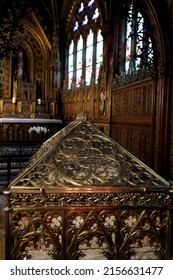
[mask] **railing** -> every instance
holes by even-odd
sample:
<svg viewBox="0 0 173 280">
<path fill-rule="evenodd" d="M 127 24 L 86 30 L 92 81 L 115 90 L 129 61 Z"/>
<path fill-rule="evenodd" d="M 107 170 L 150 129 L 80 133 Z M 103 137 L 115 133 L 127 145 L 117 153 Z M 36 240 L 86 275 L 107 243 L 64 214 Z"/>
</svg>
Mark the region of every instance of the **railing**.
<svg viewBox="0 0 173 280">
<path fill-rule="evenodd" d="M 59 131 L 62 127 L 62 121 L 59 119 L 41 119 L 39 118 L 35 119 L 31 119 L 23 118 L 25 119 L 15 118 L 0 118 L 0 193 L 5 189 L 27 162 L 30 158 L 37 150 L 41 145 L 41 144 L 52 136 Z"/>
<path fill-rule="evenodd" d="M 43 141 L 39 140 L 41 141 L 0 141 L 0 193 L 6 188 L 19 172 L 26 164 L 34 153 L 36 152 L 43 142 Z"/>
</svg>

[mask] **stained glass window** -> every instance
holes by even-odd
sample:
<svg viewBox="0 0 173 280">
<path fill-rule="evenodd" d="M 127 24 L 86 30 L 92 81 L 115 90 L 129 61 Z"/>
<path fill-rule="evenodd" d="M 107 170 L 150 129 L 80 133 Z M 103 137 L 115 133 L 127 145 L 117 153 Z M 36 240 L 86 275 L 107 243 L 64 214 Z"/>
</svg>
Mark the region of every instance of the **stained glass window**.
<svg viewBox="0 0 173 280">
<path fill-rule="evenodd" d="M 73 73 L 73 59 L 74 47 L 74 43 L 72 39 L 69 49 L 69 55 L 68 62 L 69 60 L 68 67 L 68 87 L 71 87 L 72 83 Z"/>
<path fill-rule="evenodd" d="M 82 66 L 83 56 L 82 58 L 83 52 L 83 39 L 81 35 L 80 37 L 77 44 L 77 57 L 76 72 L 76 86 L 80 86 L 81 82 L 82 74 Z"/>
<path fill-rule="evenodd" d="M 148 67 L 148 68 L 152 67 L 153 63 L 153 48 L 151 39 L 149 33 L 149 29 L 143 16 L 135 4 L 135 1 L 131 1 L 131 5 L 129 5 L 129 9 L 128 11 L 126 23 L 125 38 L 126 42 L 125 55 L 124 72 L 127 73 L 131 73 L 136 70 L 138 70 L 143 67 Z"/>
<path fill-rule="evenodd" d="M 103 60 L 103 38 L 101 34 L 101 20 L 98 7 L 95 0 L 85 0 L 79 4 L 71 15 L 72 19 L 71 30 L 69 30 L 70 38 L 70 43 L 68 47 L 67 64 L 67 72 L 68 88 L 70 89 L 72 85 L 78 87 L 82 84 L 84 85 L 88 85 L 92 82 L 97 83 L 98 80 L 99 70 Z"/>
<path fill-rule="evenodd" d="M 85 79 L 86 85 L 89 85 L 90 83 L 92 73 L 92 69 L 93 55 L 93 33 L 91 29 L 90 32 L 87 38 L 86 51 L 86 62 Z"/>
<path fill-rule="evenodd" d="M 97 42 L 96 57 L 96 80 L 98 79 L 100 66 L 102 64 L 103 58 L 103 41 L 101 33 L 101 30 L 98 30 L 97 37 Z"/>
</svg>

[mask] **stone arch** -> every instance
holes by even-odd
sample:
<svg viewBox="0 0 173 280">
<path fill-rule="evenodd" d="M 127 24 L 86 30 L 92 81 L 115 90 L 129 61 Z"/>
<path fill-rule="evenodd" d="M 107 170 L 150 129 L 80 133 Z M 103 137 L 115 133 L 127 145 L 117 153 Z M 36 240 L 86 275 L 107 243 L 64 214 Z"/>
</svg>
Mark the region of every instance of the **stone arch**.
<svg viewBox="0 0 173 280">
<path fill-rule="evenodd" d="M 16 46 L 20 46 L 24 48 L 26 52 L 28 58 L 29 78 L 30 82 L 38 84 L 41 86 L 42 90 L 42 95 L 43 99 L 49 98 L 49 95 L 51 95 L 51 83 L 50 68 L 52 61 L 52 57 L 51 56 L 52 52 L 52 48 L 46 36 L 38 23 L 34 17 L 34 19 L 36 24 L 34 25 L 28 22 L 24 22 L 24 29 L 23 33 L 19 33 L 16 39 Z"/>
<path fill-rule="evenodd" d="M 34 54 L 32 49 L 29 43 L 21 36 L 18 36 L 16 42 L 16 46 L 17 50 L 19 48 L 23 49 L 25 56 L 26 56 L 25 63 L 27 63 L 27 67 L 26 72 L 27 70 L 27 75 L 26 79 L 24 76 L 24 80 L 28 81 L 29 82 L 34 82 Z M 13 65 L 12 73 L 13 71 L 14 73 L 14 69 L 15 65 Z M 16 57 L 12 59 L 15 60 L 16 60 Z M 15 62 L 12 63 L 15 64 Z"/>
</svg>

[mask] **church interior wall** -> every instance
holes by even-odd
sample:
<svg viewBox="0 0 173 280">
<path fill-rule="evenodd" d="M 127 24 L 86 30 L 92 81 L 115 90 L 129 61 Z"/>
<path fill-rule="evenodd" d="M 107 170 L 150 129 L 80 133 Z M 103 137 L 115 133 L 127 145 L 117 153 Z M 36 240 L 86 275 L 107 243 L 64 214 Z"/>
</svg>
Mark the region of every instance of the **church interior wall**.
<svg viewBox="0 0 173 280">
<path fill-rule="evenodd" d="M 118 71 L 121 67 L 120 55 L 122 51 L 122 33 L 123 23 L 120 12 L 123 8 L 123 1 L 95 1 L 99 8 L 102 25 L 102 31 L 104 42 L 103 64 L 100 71 L 98 83 L 67 90 L 65 82 L 66 78 L 65 72 L 67 40 L 68 29 L 71 23 L 69 10 L 74 10 L 79 1 L 74 1 L 71 7 L 66 1 L 53 2 L 53 7 L 49 6 L 50 14 L 52 13 L 51 31 L 47 37 L 46 27 L 42 25 L 37 13 L 31 15 L 30 20 L 24 19 L 24 30 L 17 33 L 15 44 L 24 50 L 26 67 L 23 66 L 22 81 L 29 84 L 22 84 L 23 88 L 18 83 L 18 96 L 16 97 L 14 82 L 16 78 L 14 67 L 17 58 L 11 55 L 0 60 L 0 115 L 10 117 L 14 114 L 14 105 L 16 114 L 25 117 L 35 117 L 38 99 L 41 99 L 43 116 L 56 118 L 61 115 L 65 125 L 73 120 L 77 114 L 83 111 L 87 112 L 88 118 L 126 148 L 155 170 L 165 177 L 171 179 L 173 174 L 172 165 L 172 114 L 171 110 L 172 82 L 172 59 L 171 50 L 172 42 L 171 38 L 172 26 L 172 6 L 171 1 L 164 1 L 165 4 L 156 5 L 154 1 L 142 1 L 139 5 L 143 9 L 152 33 L 155 51 L 154 72 L 152 77 L 138 77 L 138 81 L 132 79 L 130 83 L 127 74 L 123 85 Z M 26 94 L 24 87 L 28 90 Z M 163 21 L 163 12 L 165 16 Z"/>
<path fill-rule="evenodd" d="M 101 33 L 103 37 L 103 60 L 99 70 L 98 80 L 96 84 L 92 78 L 88 84 L 82 83 L 77 87 L 73 84 L 68 88 L 67 61 L 68 48 L 71 38 L 71 29 L 77 9 L 82 3 L 78 0 L 70 1 L 66 0 L 38 1 L 12 1 L 15 9 L 18 9 L 17 3 L 21 3 L 27 14 L 21 19 L 22 29 L 16 24 L 15 40 L 10 43 L 9 34 L 4 31 L 4 20 L 3 14 L 8 10 L 8 1 L 0 0 L 0 14 L 2 18 L 0 22 L 0 120 L 0 144 L 10 141 L 21 144 L 23 140 L 30 143 L 43 142 L 53 135 L 59 130 L 75 120 L 76 116 L 82 112 L 86 113 L 88 120 L 99 128 L 105 133 L 165 179 L 172 183 L 173 179 L 173 98 L 173 56 L 172 52 L 173 44 L 172 34 L 173 30 L 173 4 L 172 0 L 157 1 L 153 0 L 136 1 L 144 15 L 151 34 L 154 52 L 154 59 L 151 73 L 146 66 L 140 71 L 129 72 L 122 75 L 123 63 L 122 54 L 125 47 L 123 30 L 125 22 L 124 13 L 130 1 L 118 0 L 99 0 L 91 1 L 97 5 L 99 12 L 99 20 L 101 24 Z M 8 42 L 8 48 L 4 48 L 2 39 Z M 26 7 L 31 2 L 31 10 Z M 9 123 L 10 120 L 17 120 L 17 122 Z M 85 39 L 87 35 L 84 31 Z"/>
</svg>

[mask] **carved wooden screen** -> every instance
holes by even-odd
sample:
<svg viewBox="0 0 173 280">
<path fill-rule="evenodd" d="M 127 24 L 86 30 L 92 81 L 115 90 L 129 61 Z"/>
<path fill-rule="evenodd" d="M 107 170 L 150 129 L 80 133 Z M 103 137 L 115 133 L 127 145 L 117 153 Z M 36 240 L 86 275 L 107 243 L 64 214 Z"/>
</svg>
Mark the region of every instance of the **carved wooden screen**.
<svg viewBox="0 0 173 280">
<path fill-rule="evenodd" d="M 154 109 L 154 84 L 152 80 L 148 79 L 135 84 L 131 84 L 123 87 L 117 88 L 114 90 L 112 98 L 112 126 L 111 135 L 113 139 L 114 139 L 133 154 L 148 165 L 151 166 L 152 164 L 153 152 L 152 145 L 154 129 L 153 128 L 153 118 L 152 113 Z"/>
</svg>

